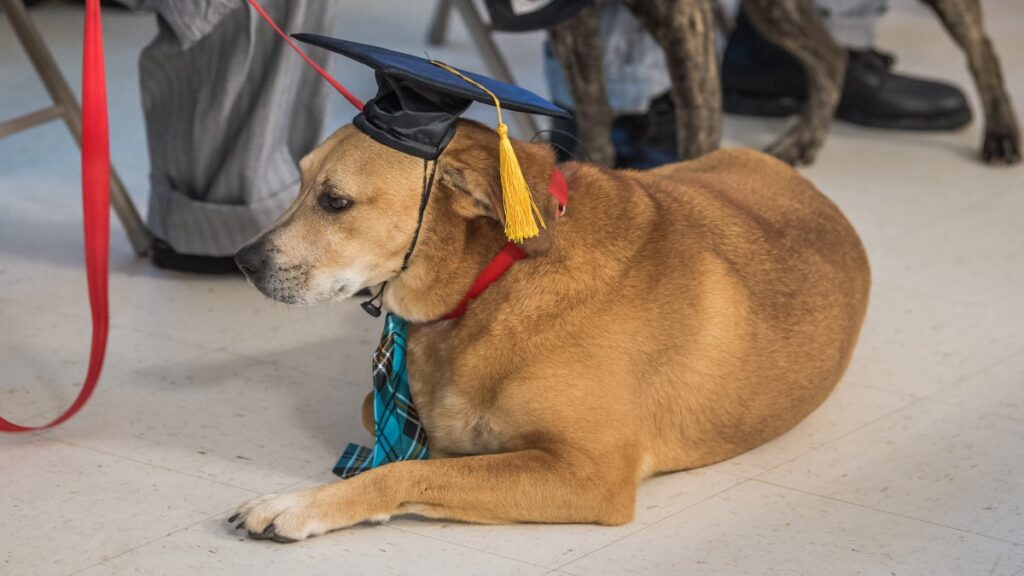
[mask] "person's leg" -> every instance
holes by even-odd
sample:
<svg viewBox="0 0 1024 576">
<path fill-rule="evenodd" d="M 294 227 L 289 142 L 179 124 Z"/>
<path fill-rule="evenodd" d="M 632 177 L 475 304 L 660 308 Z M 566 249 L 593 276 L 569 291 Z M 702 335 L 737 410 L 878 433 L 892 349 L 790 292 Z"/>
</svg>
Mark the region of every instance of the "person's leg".
<svg viewBox="0 0 1024 576">
<path fill-rule="evenodd" d="M 299 190 L 298 160 L 320 140 L 326 107 L 327 84 L 274 34 L 244 2 L 225 0 L 141 0 L 142 5 L 158 15 L 159 34 L 140 56 L 140 77 L 151 164 L 151 190 L 148 220 L 154 234 L 160 241 L 153 262 L 168 267 L 201 271 L 230 270 L 232 254 L 284 211 Z M 264 3 L 269 13 L 287 30 L 330 33 L 335 3 L 306 0 L 271 0 Z M 327 52 L 316 51 L 311 55 L 323 65 Z"/>
<path fill-rule="evenodd" d="M 860 50 L 871 50 L 875 45 L 876 30 L 880 20 L 887 11 L 889 2 L 885 0 L 816 0 L 819 15 L 835 41 L 839 45 L 849 49 Z"/>
<path fill-rule="evenodd" d="M 874 49 L 875 30 L 888 5 L 885 0 L 818 0 L 819 14 L 832 34 L 847 51 L 847 63 L 842 95 L 836 114 L 837 118 L 851 123 L 881 128 L 919 130 L 948 130 L 960 127 L 970 121 L 971 115 L 965 96 L 955 87 L 942 82 L 915 78 L 893 72 L 894 57 Z M 765 116 L 787 116 L 801 111 L 806 94 L 806 82 L 803 70 L 792 56 L 763 38 L 741 11 L 725 52 L 722 65 L 723 107 L 728 113 Z"/>
<path fill-rule="evenodd" d="M 607 100 L 616 116 L 611 131 L 618 167 L 650 167 L 677 160 L 674 121 L 669 93 L 671 83 L 663 50 L 642 24 L 619 0 L 596 0 L 596 7 L 599 20 L 602 70 Z M 559 62 L 548 46 L 545 51 L 545 73 L 552 100 L 564 107 L 574 110 L 573 95 L 563 69 L 564 62 Z M 556 119 L 553 124 L 552 142 L 562 149 L 575 150 L 575 122 Z M 566 153 L 559 156 L 565 160 Z"/>
</svg>

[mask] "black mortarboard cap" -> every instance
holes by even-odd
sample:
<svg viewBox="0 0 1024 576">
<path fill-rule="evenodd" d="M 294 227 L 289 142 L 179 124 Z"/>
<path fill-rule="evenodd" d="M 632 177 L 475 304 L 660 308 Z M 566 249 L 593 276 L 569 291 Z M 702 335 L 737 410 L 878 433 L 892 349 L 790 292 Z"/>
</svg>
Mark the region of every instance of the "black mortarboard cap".
<svg viewBox="0 0 1024 576">
<path fill-rule="evenodd" d="M 454 135 L 456 119 L 475 101 L 493 105 L 495 96 L 503 109 L 564 118 L 572 117 L 568 112 L 528 90 L 473 73 L 459 70 L 461 74 L 489 90 L 493 96 L 451 71 L 423 58 L 374 46 L 314 34 L 302 33 L 292 36 L 298 40 L 333 51 L 375 69 L 378 94 L 366 103 L 362 112 L 354 118 L 353 124 L 379 142 L 397 150 L 428 160 L 436 159 Z"/>
</svg>

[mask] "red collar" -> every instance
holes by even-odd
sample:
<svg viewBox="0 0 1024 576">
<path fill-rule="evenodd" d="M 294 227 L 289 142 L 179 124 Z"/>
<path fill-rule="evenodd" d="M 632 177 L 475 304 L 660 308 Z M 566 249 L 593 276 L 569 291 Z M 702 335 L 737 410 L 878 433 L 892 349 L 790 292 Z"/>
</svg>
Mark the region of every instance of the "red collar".
<svg viewBox="0 0 1024 576">
<path fill-rule="evenodd" d="M 493 283 L 502 277 L 516 261 L 526 258 L 527 254 L 516 244 L 510 241 L 504 247 L 488 264 L 475 279 L 467 293 L 453 310 L 444 316 L 443 319 L 453 319 L 463 316 L 470 302 L 479 296 Z M 558 200 L 560 206 L 556 217 L 561 217 L 565 212 L 568 201 L 569 192 L 565 177 L 559 169 L 554 167 L 547 191 Z"/>
</svg>

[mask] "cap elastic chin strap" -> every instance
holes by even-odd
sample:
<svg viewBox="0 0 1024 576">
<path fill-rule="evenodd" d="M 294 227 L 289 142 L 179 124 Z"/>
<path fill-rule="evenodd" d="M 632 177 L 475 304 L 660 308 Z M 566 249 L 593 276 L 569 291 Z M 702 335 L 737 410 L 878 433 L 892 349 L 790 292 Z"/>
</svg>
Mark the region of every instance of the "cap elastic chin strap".
<svg viewBox="0 0 1024 576">
<path fill-rule="evenodd" d="M 396 277 L 408 269 L 409 262 L 417 245 L 431 192 L 437 165 L 437 161 L 424 160 L 423 189 L 418 214 L 417 223 L 413 237 L 404 256 L 402 266 L 399 272 L 391 278 Z M 390 279 L 383 282 L 377 293 L 368 300 L 363 302 L 361 306 L 365 312 L 375 318 L 381 316 L 381 306 L 383 302 L 383 293 Z"/>
</svg>

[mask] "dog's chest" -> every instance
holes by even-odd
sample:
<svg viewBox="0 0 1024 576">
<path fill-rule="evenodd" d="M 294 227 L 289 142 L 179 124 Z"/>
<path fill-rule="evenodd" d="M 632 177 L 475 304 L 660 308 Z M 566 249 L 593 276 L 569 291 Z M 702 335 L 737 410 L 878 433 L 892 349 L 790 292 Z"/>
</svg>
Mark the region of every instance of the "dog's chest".
<svg viewBox="0 0 1024 576">
<path fill-rule="evenodd" d="M 425 401 L 420 413 L 427 431 L 431 451 L 440 455 L 449 454 L 458 455 L 491 453 L 502 451 L 503 437 L 501 427 L 496 418 L 481 407 L 468 395 L 449 388 L 434 393 L 429 401 Z"/>
<path fill-rule="evenodd" d="M 431 338 L 424 331 L 410 338 L 409 353 L 409 380 L 414 403 L 426 429 L 431 453 L 438 455 L 459 455 L 501 452 L 508 432 L 503 422 L 493 394 L 488 393 L 488 377 L 479 370 L 460 369 L 459 358 L 439 342 L 441 338 Z M 459 374 L 473 374 L 472 379 Z"/>
</svg>

